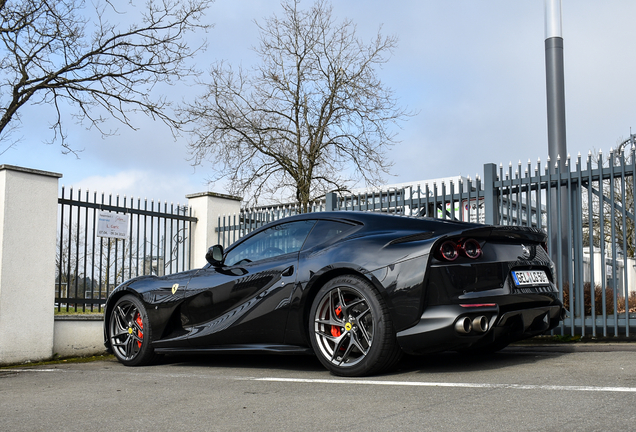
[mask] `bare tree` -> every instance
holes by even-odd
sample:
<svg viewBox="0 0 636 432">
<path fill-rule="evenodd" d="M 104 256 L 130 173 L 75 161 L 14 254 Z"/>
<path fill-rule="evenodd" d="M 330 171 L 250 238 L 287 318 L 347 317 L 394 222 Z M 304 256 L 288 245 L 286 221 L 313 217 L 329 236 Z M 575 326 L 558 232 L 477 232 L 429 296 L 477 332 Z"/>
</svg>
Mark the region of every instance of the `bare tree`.
<svg viewBox="0 0 636 432">
<path fill-rule="evenodd" d="M 9 136 L 20 122 L 20 110 L 27 104 L 51 106 L 55 111 L 56 119 L 50 126 L 53 131 L 52 142 L 59 141 L 65 152 L 71 151 L 63 126 L 63 106 L 67 103 L 73 107 L 77 120 L 89 127 L 96 127 L 104 136 L 114 132 L 102 129 L 105 119 L 111 117 L 132 128 L 131 112 L 140 112 L 162 121 L 175 132 L 180 125 L 171 110 L 171 102 L 160 96 L 152 98 L 152 88 L 159 83 L 173 83 L 196 72 L 188 62 L 205 44 L 191 48 L 186 39 L 191 32 L 209 27 L 201 21 L 205 11 L 212 0 L 149 0 L 140 11 L 130 2 L 93 2 L 94 9 L 87 8 L 84 0 L 0 0 L 0 142 L 5 150 L 16 142 L 9 142 Z M 119 21 L 129 20 L 134 23 L 126 27 L 110 21 L 109 18 Z"/>
<path fill-rule="evenodd" d="M 392 91 L 383 84 L 375 70 L 385 64 L 397 43 L 396 37 L 383 37 L 380 33 L 367 45 L 357 38 L 355 26 L 349 19 L 337 24 L 333 19 L 331 6 L 322 0 L 317 0 L 309 10 L 299 10 L 299 0 L 287 0 L 282 3 L 284 14 L 282 18 L 274 16 L 257 25 L 260 31 L 260 44 L 254 50 L 260 58 L 260 64 L 247 71 L 233 69 L 222 62 L 212 67 L 206 93 L 183 111 L 184 118 L 196 124 L 190 146 L 196 164 L 210 158 L 214 172 L 213 180 L 228 179 L 231 193 L 247 197 L 254 204 L 261 195 L 273 199 L 295 199 L 305 211 L 310 201 L 331 190 L 345 190 L 354 182 L 361 179 L 368 184 L 378 184 L 391 166 L 386 154 L 395 137 L 389 126 L 411 115 L 398 107 Z"/>
</svg>

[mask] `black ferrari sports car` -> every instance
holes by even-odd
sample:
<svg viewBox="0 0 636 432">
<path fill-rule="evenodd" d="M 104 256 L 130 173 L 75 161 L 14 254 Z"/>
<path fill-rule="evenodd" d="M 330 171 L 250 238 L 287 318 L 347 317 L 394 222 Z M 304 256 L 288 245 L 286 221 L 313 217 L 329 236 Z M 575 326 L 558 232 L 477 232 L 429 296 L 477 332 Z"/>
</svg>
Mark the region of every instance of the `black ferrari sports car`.
<svg viewBox="0 0 636 432">
<path fill-rule="evenodd" d="M 513 342 L 555 329 L 565 312 L 554 283 L 554 268 L 546 250 L 546 234 L 534 228 L 498 226 L 361 212 L 325 212 L 297 215 L 264 225 L 224 250 L 220 245 L 209 248 L 206 267 L 167 276 L 142 276 L 123 283 L 110 293 L 105 310 L 105 345 L 123 364 L 131 366 L 149 364 L 157 354 L 239 352 L 314 353 L 325 367 L 338 376 L 360 376 L 382 372 L 394 366 L 403 353 L 420 354 L 448 350 L 488 352 L 498 350 Z"/>
</svg>

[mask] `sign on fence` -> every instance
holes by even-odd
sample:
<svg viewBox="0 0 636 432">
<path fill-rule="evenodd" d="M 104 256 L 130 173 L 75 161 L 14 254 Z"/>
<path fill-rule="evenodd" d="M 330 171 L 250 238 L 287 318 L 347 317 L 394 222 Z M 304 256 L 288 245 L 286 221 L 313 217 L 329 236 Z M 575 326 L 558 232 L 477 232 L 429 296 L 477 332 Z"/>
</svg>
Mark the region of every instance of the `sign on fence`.
<svg viewBox="0 0 636 432">
<path fill-rule="evenodd" d="M 116 213 L 104 211 L 100 211 L 98 215 L 98 224 L 97 237 L 124 239 L 128 238 L 130 215 L 126 214 Z"/>
</svg>

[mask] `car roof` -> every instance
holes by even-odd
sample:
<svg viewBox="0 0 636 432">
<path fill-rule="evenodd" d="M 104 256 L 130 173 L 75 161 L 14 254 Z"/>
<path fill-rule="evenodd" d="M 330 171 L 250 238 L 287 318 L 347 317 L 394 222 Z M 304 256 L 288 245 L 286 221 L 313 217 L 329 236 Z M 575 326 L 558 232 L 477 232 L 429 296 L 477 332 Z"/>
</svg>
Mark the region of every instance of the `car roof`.
<svg viewBox="0 0 636 432">
<path fill-rule="evenodd" d="M 368 229 L 391 229 L 436 230 L 443 227 L 448 229 L 478 227 L 484 225 L 465 222 L 402 215 L 360 211 L 332 211 L 330 212 L 319 212 L 299 214 L 274 221 L 273 223 L 289 222 L 299 220 L 335 220 L 345 222 L 365 225 Z M 271 223 L 266 225 L 270 227 Z"/>
</svg>

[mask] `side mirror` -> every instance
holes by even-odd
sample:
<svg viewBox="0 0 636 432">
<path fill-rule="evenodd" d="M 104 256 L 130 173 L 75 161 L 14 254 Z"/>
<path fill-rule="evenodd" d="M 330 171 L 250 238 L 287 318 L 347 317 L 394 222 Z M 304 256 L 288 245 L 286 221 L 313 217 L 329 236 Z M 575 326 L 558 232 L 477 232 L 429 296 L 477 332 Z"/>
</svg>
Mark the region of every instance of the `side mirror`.
<svg viewBox="0 0 636 432">
<path fill-rule="evenodd" d="M 223 265 L 223 260 L 224 250 L 222 245 L 216 245 L 209 248 L 206 254 L 206 259 L 209 264 L 215 267 L 219 267 Z"/>
</svg>

